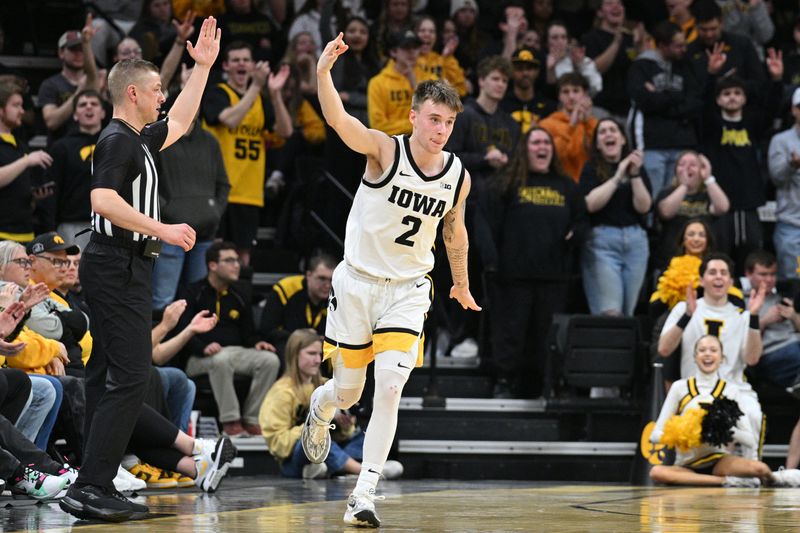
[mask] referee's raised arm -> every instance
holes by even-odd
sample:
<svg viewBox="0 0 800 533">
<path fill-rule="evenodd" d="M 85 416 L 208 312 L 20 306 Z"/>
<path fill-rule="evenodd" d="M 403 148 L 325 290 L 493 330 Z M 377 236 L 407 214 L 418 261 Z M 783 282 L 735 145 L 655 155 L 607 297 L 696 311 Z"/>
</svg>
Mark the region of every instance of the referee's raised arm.
<svg viewBox="0 0 800 533">
<path fill-rule="evenodd" d="M 204 20 L 200 30 L 196 45 L 193 46 L 191 42 L 187 41 L 186 46 L 189 54 L 196 63 L 185 86 L 180 93 L 168 114 L 169 118 L 167 137 L 161 149 L 165 149 L 179 139 L 187 130 L 196 115 L 208 78 L 209 72 L 219 53 L 221 32 L 214 17 L 209 17 Z"/>
</svg>

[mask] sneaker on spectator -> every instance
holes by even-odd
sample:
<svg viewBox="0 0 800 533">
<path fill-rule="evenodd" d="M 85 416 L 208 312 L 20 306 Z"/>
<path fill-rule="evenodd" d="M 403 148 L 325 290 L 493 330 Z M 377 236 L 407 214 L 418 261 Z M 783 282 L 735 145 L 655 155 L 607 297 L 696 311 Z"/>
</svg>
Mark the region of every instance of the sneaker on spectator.
<svg viewBox="0 0 800 533">
<path fill-rule="evenodd" d="M 800 470 L 796 469 L 784 469 L 782 466 L 779 470 L 772 473 L 772 484 L 776 486 L 791 487 L 796 487 L 800 486 Z"/>
<path fill-rule="evenodd" d="M 25 494 L 37 500 L 51 499 L 55 497 L 70 483 L 67 478 L 56 475 L 47 474 L 33 468 L 34 465 L 23 466 L 23 472 L 22 476 L 13 480 L 13 485 L 9 488 L 13 494 Z"/>
<path fill-rule="evenodd" d="M 177 482 L 165 471 L 161 469 L 145 463 L 139 463 L 130 468 L 129 472 L 139 479 L 145 481 L 147 488 L 156 489 L 169 489 L 177 487 Z"/>
<path fill-rule="evenodd" d="M 242 425 L 240 421 L 235 421 L 222 423 L 223 429 L 223 435 L 230 437 L 238 437 L 249 436 L 248 432 L 245 429 Z"/>
<path fill-rule="evenodd" d="M 370 489 L 367 493 L 351 493 L 348 499 L 346 512 L 343 519 L 346 524 L 359 526 L 376 528 L 380 527 L 380 520 L 375 509 L 374 501 L 379 500 L 384 500 L 385 496 L 376 496 L 374 489 Z"/>
<path fill-rule="evenodd" d="M 387 460 L 384 464 L 382 472 L 382 477 L 387 480 L 397 479 L 401 477 L 404 471 L 404 467 L 399 461 L 393 460 Z"/>
<path fill-rule="evenodd" d="M 115 489 L 120 492 L 134 492 L 146 489 L 147 485 L 145 481 L 136 477 L 120 465 L 116 476 L 113 481 Z"/>
<path fill-rule="evenodd" d="M 64 478 L 68 480 L 68 486 L 76 481 L 78 476 L 78 469 L 72 466 L 65 462 L 63 466 L 58 472 L 58 476 Z"/>
<path fill-rule="evenodd" d="M 760 479 L 755 477 L 745 477 L 729 476 L 725 476 L 722 487 L 733 487 L 756 488 L 760 487 L 761 485 Z"/>
<path fill-rule="evenodd" d="M 326 478 L 328 471 L 328 469 L 325 463 L 309 463 L 303 467 L 302 472 L 302 479 L 317 479 Z"/>
<path fill-rule="evenodd" d="M 149 510 L 146 506 L 130 501 L 117 491 L 113 489 L 108 489 L 92 485 L 71 485 L 66 494 L 59 504 L 62 510 L 80 519 L 98 519 L 106 521 L 119 522 L 131 519 L 145 518 Z"/>
<path fill-rule="evenodd" d="M 478 356 L 478 344 L 476 340 L 472 338 L 466 338 L 452 349 L 450 355 L 455 358 L 473 358 Z"/>
<path fill-rule="evenodd" d="M 259 424 L 243 423 L 243 427 L 245 431 L 248 435 L 257 436 L 262 436 L 263 434 L 261 426 Z"/>
<path fill-rule="evenodd" d="M 177 482 L 177 488 L 186 488 L 195 486 L 195 483 L 194 479 L 179 472 L 175 472 L 166 470 L 164 472 Z"/>
<path fill-rule="evenodd" d="M 197 476 L 194 483 L 202 490 L 209 493 L 215 492 L 226 474 L 231 463 L 237 454 L 237 449 L 228 437 L 222 436 L 215 443 L 209 442 L 210 438 L 201 440 L 202 448 L 202 452 L 193 456 L 197 470 Z"/>
</svg>

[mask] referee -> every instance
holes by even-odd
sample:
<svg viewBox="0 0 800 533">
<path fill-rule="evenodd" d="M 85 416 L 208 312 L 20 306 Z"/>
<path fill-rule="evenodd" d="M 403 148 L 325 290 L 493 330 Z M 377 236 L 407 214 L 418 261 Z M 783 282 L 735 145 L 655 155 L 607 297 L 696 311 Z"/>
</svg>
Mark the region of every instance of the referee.
<svg viewBox="0 0 800 533">
<path fill-rule="evenodd" d="M 165 101 L 157 67 L 149 62 L 137 59 L 123 60 L 112 68 L 107 79 L 113 106 L 113 119 L 100 135 L 94 152 L 91 184 L 92 222 L 90 242 L 82 257 L 80 275 L 92 317 L 93 353 L 86 370 L 86 419 L 88 424 L 83 463 L 79 476 L 60 503 L 61 509 L 80 518 L 119 521 L 146 516 L 148 507 L 130 501 L 114 489 L 113 482 L 142 406 L 150 374 L 151 360 L 151 281 L 153 261 L 157 256 L 161 241 L 190 250 L 195 242 L 195 231 L 187 224 L 166 225 L 159 221 L 158 178 L 152 155 L 170 146 L 184 134 L 195 117 L 210 69 L 219 52 L 220 33 L 214 17 L 204 19 L 195 47 L 187 41 L 187 51 L 196 63 L 191 76 L 165 119 L 157 120 L 161 104 Z"/>
</svg>

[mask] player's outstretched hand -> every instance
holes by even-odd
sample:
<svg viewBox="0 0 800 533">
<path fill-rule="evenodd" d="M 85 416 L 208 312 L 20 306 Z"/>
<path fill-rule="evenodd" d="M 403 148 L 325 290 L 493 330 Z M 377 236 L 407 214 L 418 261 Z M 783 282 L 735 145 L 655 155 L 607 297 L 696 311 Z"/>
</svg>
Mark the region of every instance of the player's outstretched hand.
<svg viewBox="0 0 800 533">
<path fill-rule="evenodd" d="M 203 22 L 195 46 L 187 40 L 187 50 L 190 55 L 197 65 L 211 67 L 214 63 L 220 50 L 221 29 L 217 28 L 217 23 L 215 17 L 207 17 Z"/>
<path fill-rule="evenodd" d="M 343 32 L 340 32 L 336 38 L 327 44 L 319 58 L 317 66 L 317 71 L 319 75 L 330 71 L 333 65 L 340 55 L 344 53 L 348 50 L 349 46 L 343 42 Z"/>
<path fill-rule="evenodd" d="M 450 298 L 456 299 L 461 304 L 464 309 L 471 309 L 475 311 L 480 311 L 483 309 L 478 306 L 474 298 L 471 294 L 468 288 L 452 286 L 450 293 Z"/>
<path fill-rule="evenodd" d="M 185 252 L 191 250 L 195 243 L 196 237 L 196 233 L 194 229 L 187 224 L 183 223 L 184 224 L 176 224 L 164 225 L 161 235 L 158 235 L 163 241 L 176 246 L 180 246 Z"/>
</svg>

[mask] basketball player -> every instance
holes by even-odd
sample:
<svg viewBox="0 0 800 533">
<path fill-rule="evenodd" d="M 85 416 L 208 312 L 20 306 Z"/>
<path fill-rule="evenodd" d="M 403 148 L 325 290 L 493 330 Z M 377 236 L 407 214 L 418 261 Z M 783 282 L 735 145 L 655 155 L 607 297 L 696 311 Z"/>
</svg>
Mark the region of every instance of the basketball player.
<svg viewBox="0 0 800 533">
<path fill-rule="evenodd" d="M 733 267 L 731 259 L 723 253 L 710 253 L 700 265 L 701 285 L 704 290 L 704 297 L 696 299 L 693 288 L 689 287 L 686 301 L 675 304 L 665 323 L 658 341 L 658 353 L 666 358 L 681 344 L 681 378 L 690 378 L 696 370 L 693 357 L 693 348 L 698 339 L 705 335 L 713 335 L 720 338 L 726 356 L 719 369 L 720 376 L 741 391 L 737 400 L 749 423 L 756 447 L 742 446 L 742 457 L 755 460 L 760 459 L 764 430 L 764 419 L 757 395 L 743 377 L 745 367 L 757 364 L 762 352 L 762 341 L 758 318 L 758 313 L 764 301 L 765 291 L 763 286 L 753 290 L 749 300 L 749 312 L 742 310 L 728 300 L 728 291 L 733 283 L 732 273 Z"/>
<path fill-rule="evenodd" d="M 349 409 L 359 398 L 366 382 L 366 366 L 375 359 L 375 394 L 371 421 L 365 438 L 362 468 L 355 488 L 348 499 L 344 522 L 353 525 L 377 527 L 381 524 L 374 507 L 375 491 L 395 433 L 401 393 L 413 367 L 422 365 L 422 331 L 425 314 L 430 306 L 431 281 L 425 276 L 435 264 L 432 249 L 440 220 L 444 219 L 443 234 L 454 284 L 449 294 L 466 309 L 480 310 L 470 292 L 467 273 L 468 238 L 464 221 L 464 205 L 470 189 L 470 178 L 457 156 L 443 151 L 462 106 L 456 90 L 444 81 L 426 81 L 415 87 L 409 119 L 413 128 L 411 136 L 391 136 L 369 129 L 345 111 L 329 72 L 334 63 L 348 48 L 341 33 L 324 50 L 317 65 L 319 98 L 326 121 L 350 148 L 367 156 L 366 170 L 346 224 L 345 259 L 334 269 L 324 347 L 325 357 L 333 360 L 334 378 L 314 391 L 301 440 L 305 452 L 311 462 L 320 464 L 328 455 L 331 440 L 329 431 L 336 409 Z"/>
</svg>

